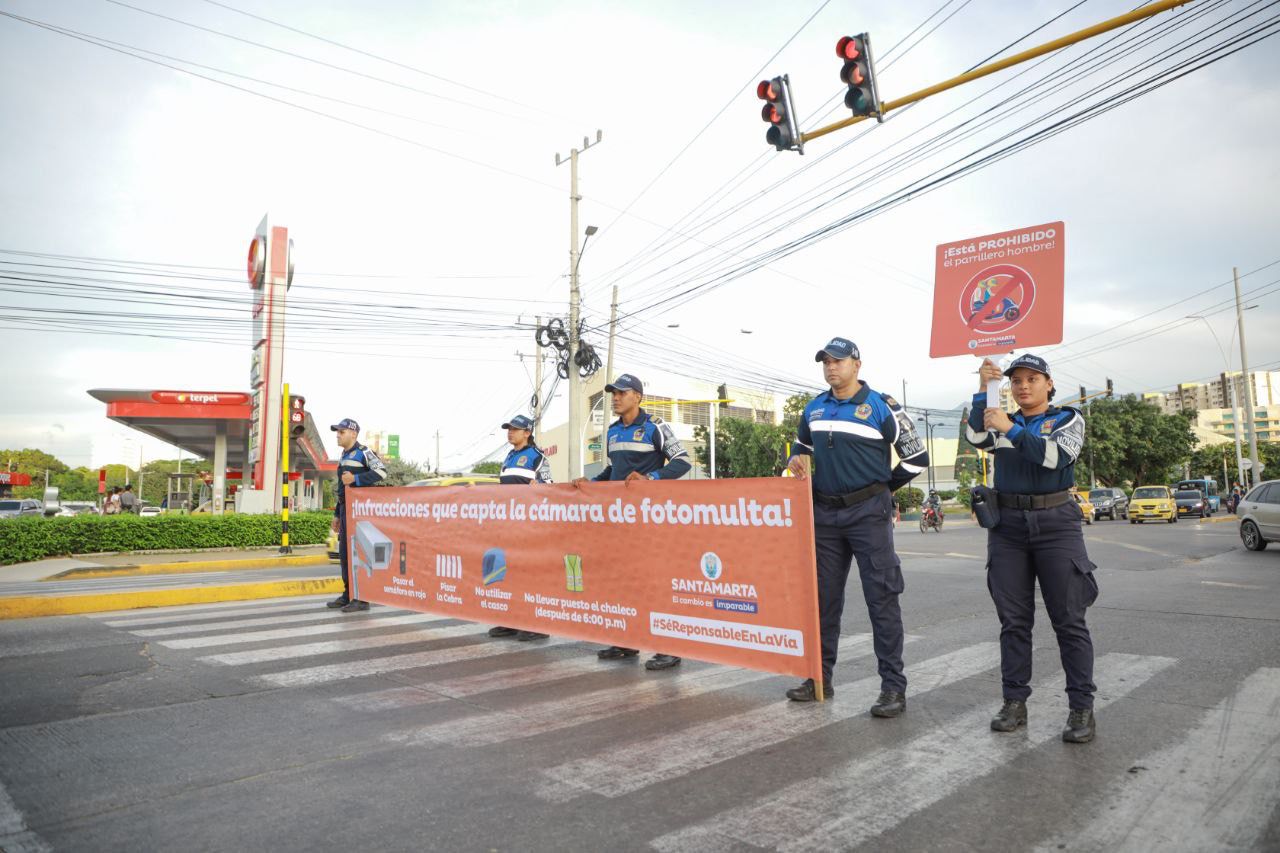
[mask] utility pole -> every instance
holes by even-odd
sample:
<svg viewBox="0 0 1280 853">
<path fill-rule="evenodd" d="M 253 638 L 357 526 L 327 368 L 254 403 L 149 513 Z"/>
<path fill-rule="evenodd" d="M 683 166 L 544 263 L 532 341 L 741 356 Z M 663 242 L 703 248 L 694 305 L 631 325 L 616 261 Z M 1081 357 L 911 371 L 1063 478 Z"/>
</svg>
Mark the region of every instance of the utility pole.
<svg viewBox="0 0 1280 853">
<path fill-rule="evenodd" d="M 908 405 L 907 402 L 907 393 L 906 395 L 907 383 L 904 377 L 902 381 L 902 405 L 904 408 Z"/>
<path fill-rule="evenodd" d="M 441 468 L 440 441 L 440 431 L 437 429 L 435 433 L 436 445 L 436 473 L 440 474 L 442 469 Z"/>
<path fill-rule="evenodd" d="M 1252 463 L 1250 470 L 1251 483 L 1255 485 L 1259 482 L 1263 467 L 1258 451 L 1254 421 L 1254 403 L 1253 386 L 1248 364 L 1244 325 L 1237 268 L 1233 267 L 1233 275 L 1236 309 L 1240 346 L 1242 377 L 1245 389 L 1245 419 Z"/>
<path fill-rule="evenodd" d="M 605 383 L 612 382 L 614 375 L 614 360 L 617 314 L 618 288 L 615 284 L 612 289 L 612 295 L 609 338 L 608 343 Z"/>
<path fill-rule="evenodd" d="M 578 161 L 579 149 L 575 148 L 570 151 L 569 161 L 571 169 L 570 190 L 570 224 L 571 230 L 570 253 L 570 311 L 568 337 L 568 392 L 568 416 L 567 433 L 569 437 L 567 464 L 569 479 L 581 477 L 581 446 L 573 437 L 580 435 L 581 405 L 582 387 L 576 360 L 579 345 L 580 297 L 578 282 L 579 244 L 578 205 L 581 199 L 578 189 Z M 582 152 L 601 141 L 603 132 L 598 130 L 595 144 L 584 136 Z M 556 153 L 556 166 L 563 162 L 561 156 Z"/>
<path fill-rule="evenodd" d="M 542 413 L 545 407 L 545 402 L 542 395 L 543 375 L 543 348 L 540 342 L 540 336 L 534 335 L 537 340 L 535 354 L 535 376 L 534 409 L 532 413 L 535 427 L 540 429 Z M 537 316 L 536 321 L 537 328 L 541 329 L 541 317 Z"/>
</svg>

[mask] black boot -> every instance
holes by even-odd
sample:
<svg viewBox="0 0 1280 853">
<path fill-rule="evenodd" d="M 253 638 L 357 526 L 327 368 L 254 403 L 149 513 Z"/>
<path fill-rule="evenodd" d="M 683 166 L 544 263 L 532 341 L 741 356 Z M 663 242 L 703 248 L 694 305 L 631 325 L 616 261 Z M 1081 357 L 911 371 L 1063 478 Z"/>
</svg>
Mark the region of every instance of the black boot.
<svg viewBox="0 0 1280 853">
<path fill-rule="evenodd" d="M 597 651 L 598 658 L 602 660 L 614 660 L 638 656 L 638 650 L 614 646 Z"/>
<path fill-rule="evenodd" d="M 336 598 L 326 603 L 326 607 L 331 608 L 339 608 L 344 607 L 350 602 L 345 592 Z"/>
<path fill-rule="evenodd" d="M 518 634 L 517 629 L 501 626 L 496 626 L 489 629 L 488 636 L 492 638 L 499 638 L 515 636 Z"/>
<path fill-rule="evenodd" d="M 1006 699 L 996 716 L 992 718 L 990 725 L 991 730 L 1004 733 L 1012 732 L 1027 724 L 1027 711 L 1025 701 Z"/>
<path fill-rule="evenodd" d="M 680 657 L 663 654 L 655 654 L 650 660 L 646 661 L 645 666 L 646 670 L 654 671 L 672 668 L 679 665 L 682 659 Z"/>
<path fill-rule="evenodd" d="M 516 633 L 516 640 L 523 642 L 539 640 L 549 638 L 548 634 L 522 630 Z"/>
<path fill-rule="evenodd" d="M 882 691 L 876 702 L 870 709 L 871 715 L 882 718 L 891 718 L 899 716 L 906 711 L 906 697 L 904 692 Z"/>
<path fill-rule="evenodd" d="M 812 702 L 817 700 L 815 689 L 815 680 L 807 679 L 799 686 L 786 691 L 787 699 L 798 702 Z M 835 692 L 830 682 L 824 681 L 822 689 L 824 699 L 829 699 L 833 697 Z"/>
<path fill-rule="evenodd" d="M 1062 740 L 1067 743 L 1089 743 L 1094 739 L 1096 732 L 1096 724 L 1092 709 L 1072 709 L 1069 714 L 1067 722 L 1062 734 Z"/>
</svg>

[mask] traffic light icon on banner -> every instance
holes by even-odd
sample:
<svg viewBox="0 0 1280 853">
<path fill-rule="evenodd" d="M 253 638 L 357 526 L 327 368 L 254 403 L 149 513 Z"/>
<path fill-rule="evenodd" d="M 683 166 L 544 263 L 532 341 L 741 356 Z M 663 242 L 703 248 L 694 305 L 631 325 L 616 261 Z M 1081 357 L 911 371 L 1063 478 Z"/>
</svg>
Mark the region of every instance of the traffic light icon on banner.
<svg viewBox="0 0 1280 853">
<path fill-rule="evenodd" d="M 882 122 L 881 110 L 868 34 L 864 33 L 859 35 L 842 37 L 837 44 L 837 53 L 844 62 L 839 77 L 848 87 L 844 100 L 845 106 L 851 110 L 855 116 L 874 116 Z"/>
<path fill-rule="evenodd" d="M 787 74 L 759 82 L 757 89 L 757 96 L 766 103 L 762 106 L 762 119 L 770 124 L 765 140 L 779 151 L 788 150 L 796 150 L 803 154 L 803 142 L 799 131 L 795 114 Z"/>
</svg>

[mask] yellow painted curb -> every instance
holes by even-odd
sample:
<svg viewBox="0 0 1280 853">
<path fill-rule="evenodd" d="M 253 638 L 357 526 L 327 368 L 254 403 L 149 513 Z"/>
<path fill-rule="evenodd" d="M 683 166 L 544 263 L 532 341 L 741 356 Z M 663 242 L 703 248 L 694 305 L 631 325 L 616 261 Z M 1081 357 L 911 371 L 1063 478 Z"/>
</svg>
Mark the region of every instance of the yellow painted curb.
<svg viewBox="0 0 1280 853">
<path fill-rule="evenodd" d="M 156 607 L 280 597 L 340 593 L 343 588 L 341 578 L 265 582 L 225 586 L 194 587 L 171 589 L 137 590 L 128 592 L 75 595 L 0 598 L 0 619 L 14 619 Z"/>
<path fill-rule="evenodd" d="M 1201 523 L 1230 523 L 1239 521 L 1239 517 L 1234 515 L 1230 515 L 1225 517 L 1210 517 L 1201 520 Z"/>
<path fill-rule="evenodd" d="M 331 561 L 326 553 L 317 554 L 282 556 L 267 556 L 251 559 L 242 558 L 221 560 L 188 561 L 122 566 L 104 566 L 70 569 L 42 579 L 44 581 L 77 580 L 90 578 L 189 573 L 211 571 L 268 569 L 286 567 L 324 565 Z"/>
</svg>

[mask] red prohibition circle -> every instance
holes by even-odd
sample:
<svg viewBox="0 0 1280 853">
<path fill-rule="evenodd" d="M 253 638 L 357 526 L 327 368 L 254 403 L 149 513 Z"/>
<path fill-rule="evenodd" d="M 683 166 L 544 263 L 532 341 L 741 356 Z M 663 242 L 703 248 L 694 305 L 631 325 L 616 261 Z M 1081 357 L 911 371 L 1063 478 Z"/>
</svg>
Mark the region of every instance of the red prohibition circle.
<svg viewBox="0 0 1280 853">
<path fill-rule="evenodd" d="M 971 331 L 981 334 L 999 334 L 1011 330 L 1029 316 L 1034 306 L 1036 291 L 1034 280 L 1026 270 L 1013 264 L 996 264 L 982 269 L 971 278 L 961 291 L 957 307 L 962 321 Z"/>
</svg>

